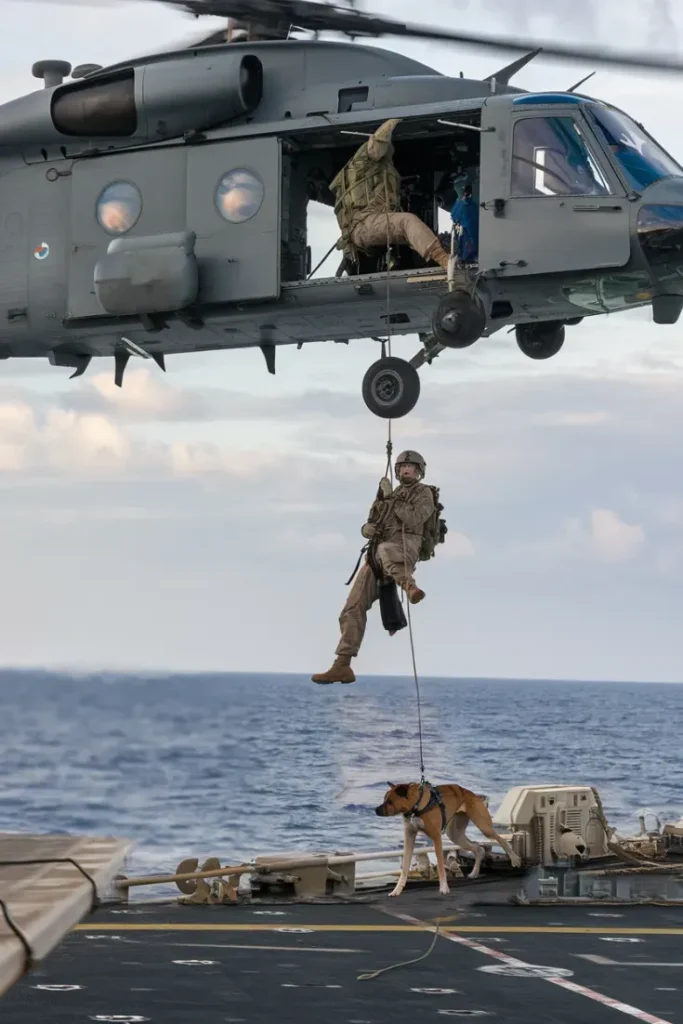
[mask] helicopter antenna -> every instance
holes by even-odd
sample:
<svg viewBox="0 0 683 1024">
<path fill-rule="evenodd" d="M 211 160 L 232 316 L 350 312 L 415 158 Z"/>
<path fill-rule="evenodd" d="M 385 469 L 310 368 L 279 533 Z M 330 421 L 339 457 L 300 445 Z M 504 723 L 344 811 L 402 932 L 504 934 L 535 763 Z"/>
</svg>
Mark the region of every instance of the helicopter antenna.
<svg viewBox="0 0 683 1024">
<path fill-rule="evenodd" d="M 572 93 L 574 92 L 582 85 L 596 74 L 595 70 L 567 90 L 567 92 Z"/>
<path fill-rule="evenodd" d="M 500 85 L 507 86 L 512 77 L 516 74 L 535 58 L 538 54 L 542 52 L 542 48 L 539 47 L 489 76 L 482 81 L 493 84 L 494 81 Z"/>
</svg>

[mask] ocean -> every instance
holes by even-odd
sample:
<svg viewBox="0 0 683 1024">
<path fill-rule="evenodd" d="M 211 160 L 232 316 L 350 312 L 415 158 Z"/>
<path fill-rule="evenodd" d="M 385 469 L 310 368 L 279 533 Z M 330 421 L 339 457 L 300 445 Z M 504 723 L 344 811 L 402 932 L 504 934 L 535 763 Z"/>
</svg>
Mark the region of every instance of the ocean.
<svg viewBox="0 0 683 1024">
<path fill-rule="evenodd" d="M 412 678 L 366 678 L 351 686 L 319 687 L 302 677 L 258 675 L 71 675 L 45 672 L 4 671 L 0 673 L 0 831 L 121 835 L 137 842 L 127 873 L 172 872 L 183 858 L 216 856 L 232 864 L 274 851 L 398 850 L 402 839 L 401 821 L 379 818 L 373 813 L 389 782 L 420 780 L 415 688 Z M 669 822 L 683 815 L 683 760 L 680 755 L 683 714 L 683 685 L 492 680 L 424 679 L 421 686 L 426 778 L 435 783 L 453 781 L 488 795 L 493 812 L 510 786 L 544 783 L 597 785 L 610 823 L 629 831 L 638 829 L 637 812 L 647 808 Z"/>
</svg>

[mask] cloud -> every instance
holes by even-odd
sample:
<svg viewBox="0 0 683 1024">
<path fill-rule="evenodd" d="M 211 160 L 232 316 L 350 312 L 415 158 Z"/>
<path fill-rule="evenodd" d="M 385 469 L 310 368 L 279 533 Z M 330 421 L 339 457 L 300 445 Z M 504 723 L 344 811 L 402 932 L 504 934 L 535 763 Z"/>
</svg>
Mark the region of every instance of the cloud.
<svg viewBox="0 0 683 1024">
<path fill-rule="evenodd" d="M 142 376 L 127 406 L 104 387 L 89 385 L 88 396 L 105 403 L 86 412 L 62 407 L 66 397 L 15 392 L 0 399 L 0 559 L 12 587 L 0 601 L 6 636 L 4 661 L 36 661 L 34 621 L 41 621 L 41 659 L 153 667 L 315 670 L 333 653 L 345 584 L 363 542 L 359 532 L 383 469 L 387 425 L 366 414 L 360 398 L 331 392 L 346 412 L 332 416 L 316 392 L 278 393 L 268 420 L 268 396 L 242 394 L 235 421 L 163 419 L 202 404 L 204 391 L 160 378 L 161 394 Z M 416 615 L 422 672 L 434 674 L 672 676 L 677 672 L 677 630 L 669 611 L 683 600 L 680 571 L 683 549 L 682 456 L 683 409 L 678 388 L 657 377 L 590 378 L 569 374 L 455 383 L 425 374 L 419 413 L 393 424 L 394 451 L 419 445 L 428 462 L 428 480 L 439 485 L 449 533 L 433 559 L 417 568 L 428 597 L 429 615 Z M 388 647 L 374 615 L 362 656 L 365 671 L 406 671 L 400 642 Z M 641 650 L 614 641 L 616 627 L 635 637 L 631 618 L 637 617 Z M 106 626 L 126 607 L 126 630 L 118 635 Z M 214 387 L 216 405 L 230 409 L 233 393 Z M 263 438 L 255 432 L 256 412 L 265 427 Z M 264 608 L 272 611 L 264 643 Z M 602 635 L 592 633 L 596 621 L 606 623 Z"/>
<path fill-rule="evenodd" d="M 79 415 L 56 408 L 49 409 L 44 416 L 39 416 L 27 404 L 19 402 L 0 403 L 0 471 L 14 473 L 37 470 L 63 472 L 82 471 L 96 475 L 125 469 L 131 458 L 131 442 L 112 421 L 101 415 Z"/>
<path fill-rule="evenodd" d="M 611 414 L 605 410 L 590 412 L 569 412 L 565 413 L 559 412 L 542 413 L 536 416 L 535 422 L 540 426 L 579 427 L 584 426 L 589 427 L 609 422 L 612 418 Z"/>
<path fill-rule="evenodd" d="M 558 539 L 549 545 L 558 552 L 572 558 L 589 558 L 606 563 L 618 563 L 630 561 L 641 551 L 646 542 L 645 532 L 640 524 L 627 524 L 620 515 L 612 509 L 593 509 L 585 522 L 578 517 L 567 520 Z"/>
<path fill-rule="evenodd" d="M 495 15 L 497 21 L 515 30 L 517 35 L 532 33 L 555 38 L 558 29 L 566 30 L 568 24 L 581 30 L 576 37 L 585 40 L 587 45 L 601 40 L 616 48 L 628 39 L 638 42 L 645 38 L 659 49 L 675 51 L 680 21 L 675 17 L 669 0 L 652 0 L 646 6 L 636 0 L 623 0 L 618 4 L 605 0 L 598 6 L 591 0 L 577 0 L 557 11 L 547 6 L 539 8 L 535 0 L 479 0 L 455 0 L 454 6 L 482 16 L 487 12 Z M 621 40 L 612 40 L 614 20 L 619 17 Z"/>
<path fill-rule="evenodd" d="M 476 553 L 476 547 L 472 540 L 464 534 L 455 531 L 449 530 L 444 543 L 443 552 L 446 558 L 456 560 L 473 558 Z"/>
<path fill-rule="evenodd" d="M 641 526 L 627 524 L 613 511 L 605 509 L 597 509 L 592 512 L 591 519 L 591 538 L 594 549 L 599 559 L 610 562 L 619 562 L 626 561 L 633 557 L 645 542 L 645 535 Z"/>
<path fill-rule="evenodd" d="M 168 460 L 171 472 L 178 476 L 200 476 L 225 474 L 234 479 L 262 478 L 273 467 L 277 465 L 278 459 L 277 454 L 245 450 L 241 451 L 235 447 L 222 446 L 209 444 L 192 444 L 179 441 L 171 444 L 168 449 Z"/>
</svg>

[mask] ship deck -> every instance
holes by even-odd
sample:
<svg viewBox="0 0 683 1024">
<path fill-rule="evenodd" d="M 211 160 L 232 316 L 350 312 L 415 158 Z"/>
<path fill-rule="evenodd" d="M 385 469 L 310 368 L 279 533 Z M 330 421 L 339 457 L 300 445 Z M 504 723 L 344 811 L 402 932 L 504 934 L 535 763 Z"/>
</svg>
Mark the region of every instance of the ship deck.
<svg viewBox="0 0 683 1024">
<path fill-rule="evenodd" d="M 650 1022 L 683 1023 L 683 906 L 630 906 L 595 903 L 584 906 L 515 906 L 496 899 L 495 886 L 441 896 L 434 885 L 407 890 L 396 900 L 384 892 L 351 900 L 303 903 L 260 898 L 238 906 L 186 906 L 172 900 L 104 905 L 76 926 L 52 953 L 4 994 L 0 1008 L 3 1024 L 73 1024 L 89 1021 L 170 1024 L 247 1024 L 322 1021 L 326 1024 L 404 1024 L 464 1016 L 523 1022 L 605 1024 L 627 1016 Z M 359 977 L 392 967 L 374 978 Z"/>
</svg>

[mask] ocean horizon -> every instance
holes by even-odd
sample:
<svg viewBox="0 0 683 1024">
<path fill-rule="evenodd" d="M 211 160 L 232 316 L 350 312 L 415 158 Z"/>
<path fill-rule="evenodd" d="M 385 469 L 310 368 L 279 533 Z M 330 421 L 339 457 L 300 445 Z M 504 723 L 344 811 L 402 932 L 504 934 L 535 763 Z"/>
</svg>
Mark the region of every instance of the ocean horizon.
<svg viewBox="0 0 683 1024">
<path fill-rule="evenodd" d="M 389 782 L 419 780 L 420 768 L 415 690 L 413 677 L 362 677 L 352 686 L 317 686 L 300 674 L 123 672 L 104 670 L 0 669 L 0 770 L 5 785 L 0 810 L 0 831 L 79 833 L 123 836 L 137 843 L 128 868 L 131 872 L 171 872 L 183 858 L 217 856 L 226 864 L 273 852 L 398 849 L 403 838 L 400 823 L 373 814 Z M 665 683 L 435 678 L 420 679 L 426 776 L 432 783 L 455 782 L 488 795 L 493 814 L 511 786 L 546 783 L 597 785 L 610 823 L 627 832 L 638 830 L 638 814 L 647 808 L 663 821 L 677 821 L 683 814 L 683 760 L 674 752 L 680 748 L 679 724 L 683 719 L 683 684 Z"/>
</svg>

